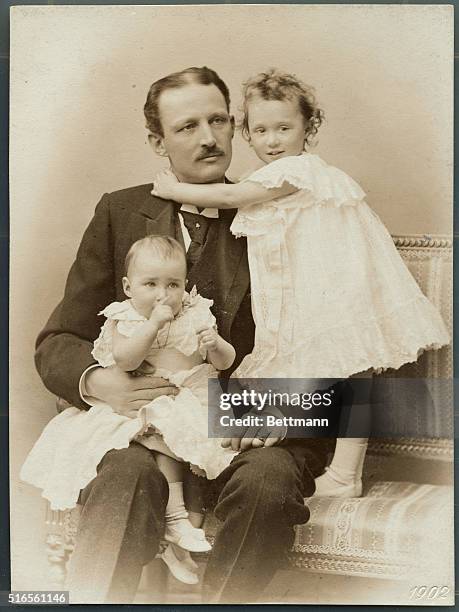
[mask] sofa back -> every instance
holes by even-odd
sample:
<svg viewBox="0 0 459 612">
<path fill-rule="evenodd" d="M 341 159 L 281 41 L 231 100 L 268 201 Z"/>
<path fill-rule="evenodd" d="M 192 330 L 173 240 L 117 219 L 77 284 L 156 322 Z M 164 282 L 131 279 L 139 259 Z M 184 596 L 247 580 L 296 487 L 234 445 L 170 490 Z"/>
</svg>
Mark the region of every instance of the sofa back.
<svg viewBox="0 0 459 612">
<path fill-rule="evenodd" d="M 451 344 L 443 348 L 424 352 L 415 363 L 407 364 L 398 370 L 389 370 L 380 376 L 387 378 L 419 378 L 428 380 L 434 409 L 421 405 L 409 406 L 412 421 L 418 418 L 429 426 L 420 429 L 422 434 L 396 438 L 375 438 L 370 441 L 365 471 L 370 483 L 383 478 L 389 480 L 405 480 L 448 485 L 452 477 L 453 433 L 453 375 L 452 348 Z M 425 295 L 440 312 L 452 338 L 453 329 L 452 310 L 453 281 L 452 266 L 452 239 L 445 236 L 412 235 L 393 237 L 397 249 Z M 386 398 L 389 408 L 403 412 L 405 408 L 400 396 L 395 392 Z M 429 436 L 424 435 L 427 428 Z"/>
</svg>

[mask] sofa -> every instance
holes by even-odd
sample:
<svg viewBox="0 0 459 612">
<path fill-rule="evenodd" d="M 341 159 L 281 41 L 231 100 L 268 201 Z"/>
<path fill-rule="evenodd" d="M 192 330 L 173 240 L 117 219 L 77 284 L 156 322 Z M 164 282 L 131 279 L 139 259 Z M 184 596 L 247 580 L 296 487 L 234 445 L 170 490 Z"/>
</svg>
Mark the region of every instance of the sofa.
<svg viewBox="0 0 459 612">
<path fill-rule="evenodd" d="M 362 602 L 370 603 L 368 585 L 386 585 L 382 589 L 376 586 L 371 591 L 376 597 L 375 603 L 390 603 L 393 592 L 394 603 L 425 603 L 421 599 L 430 597 L 430 603 L 445 603 L 452 594 L 453 554 L 453 449 L 452 350 L 450 346 L 437 351 L 427 351 L 415 363 L 406 365 L 396 372 L 384 372 L 384 377 L 419 378 L 442 381 L 441 406 L 441 421 L 436 424 L 437 412 L 429 410 L 429 432 L 393 438 L 375 438 L 370 440 L 364 468 L 364 489 L 362 497 L 349 499 L 315 498 L 305 500 L 311 512 L 309 523 L 296 527 L 296 535 L 287 566 L 282 569 L 280 582 L 271 595 L 265 595 L 265 601 L 303 602 L 330 603 L 359 602 L 359 592 L 363 593 Z M 452 240 L 443 236 L 412 235 L 408 236 L 394 236 L 395 245 L 425 294 L 441 312 L 452 335 Z M 78 523 L 79 509 L 55 513 L 48 508 L 46 512 L 47 534 L 45 543 L 49 567 L 49 587 L 61 589 L 65 578 L 66 565 L 71 554 Z M 162 572 L 161 584 L 149 585 L 148 580 L 142 582 L 144 602 L 193 603 L 197 589 L 179 585 L 172 577 L 166 584 L 167 574 Z M 215 517 L 208 516 L 205 525 L 207 534 L 211 540 L 217 526 Z M 335 599 L 322 596 L 330 588 L 337 591 Z M 397 395 L 387 400 L 397 408 Z M 205 557 L 201 555 L 201 564 L 205 564 Z M 419 414 L 416 406 L 413 415 Z M 399 600 L 406 596 L 406 602 Z"/>
</svg>

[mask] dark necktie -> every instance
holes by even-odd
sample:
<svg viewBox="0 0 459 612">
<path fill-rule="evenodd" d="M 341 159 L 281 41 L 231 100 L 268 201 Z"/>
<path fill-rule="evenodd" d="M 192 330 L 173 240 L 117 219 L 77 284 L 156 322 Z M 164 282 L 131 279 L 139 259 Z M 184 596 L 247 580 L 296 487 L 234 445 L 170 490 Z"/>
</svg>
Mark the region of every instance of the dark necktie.
<svg viewBox="0 0 459 612">
<path fill-rule="evenodd" d="M 201 215 L 192 213 L 185 211 L 180 211 L 184 221 L 185 226 L 189 233 L 191 241 L 186 256 L 189 271 L 193 267 L 200 258 L 210 225 L 215 220 Z"/>
</svg>

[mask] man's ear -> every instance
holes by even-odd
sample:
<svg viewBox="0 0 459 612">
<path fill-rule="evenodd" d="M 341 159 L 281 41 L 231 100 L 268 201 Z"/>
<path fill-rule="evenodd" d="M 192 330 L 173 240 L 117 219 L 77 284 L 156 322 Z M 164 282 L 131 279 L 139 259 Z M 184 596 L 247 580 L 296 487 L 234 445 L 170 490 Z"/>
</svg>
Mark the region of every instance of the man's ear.
<svg viewBox="0 0 459 612">
<path fill-rule="evenodd" d="M 155 153 L 160 156 L 167 156 L 167 152 L 164 143 L 164 139 L 160 134 L 149 133 L 148 138 L 149 144 Z"/>
<path fill-rule="evenodd" d="M 230 122 L 232 130 L 232 137 L 234 137 L 235 127 L 235 119 L 233 115 L 230 115 Z"/>
<path fill-rule="evenodd" d="M 131 296 L 130 283 L 128 278 L 127 277 L 123 277 L 122 280 L 123 289 L 126 296 L 130 298 Z"/>
</svg>

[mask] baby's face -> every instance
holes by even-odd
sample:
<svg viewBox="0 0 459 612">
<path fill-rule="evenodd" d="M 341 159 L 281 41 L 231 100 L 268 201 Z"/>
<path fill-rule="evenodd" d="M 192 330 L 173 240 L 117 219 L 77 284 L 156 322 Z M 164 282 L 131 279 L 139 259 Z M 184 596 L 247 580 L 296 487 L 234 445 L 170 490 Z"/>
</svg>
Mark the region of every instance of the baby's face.
<svg viewBox="0 0 459 612">
<path fill-rule="evenodd" d="M 156 305 L 163 303 L 169 305 L 176 316 L 181 309 L 185 287 L 186 267 L 185 261 L 180 258 L 164 260 L 154 256 L 147 250 L 142 250 L 132 259 L 127 276 L 123 280 L 123 284 L 126 295 L 131 298 L 134 308 L 142 315 L 149 318 Z M 166 301 L 161 302 L 165 297 Z"/>
<path fill-rule="evenodd" d="M 248 123 L 250 142 L 259 158 L 267 164 L 282 157 L 300 155 L 303 150 L 305 138 L 305 122 L 297 100 L 265 100 L 256 96 L 248 102 Z"/>
</svg>

